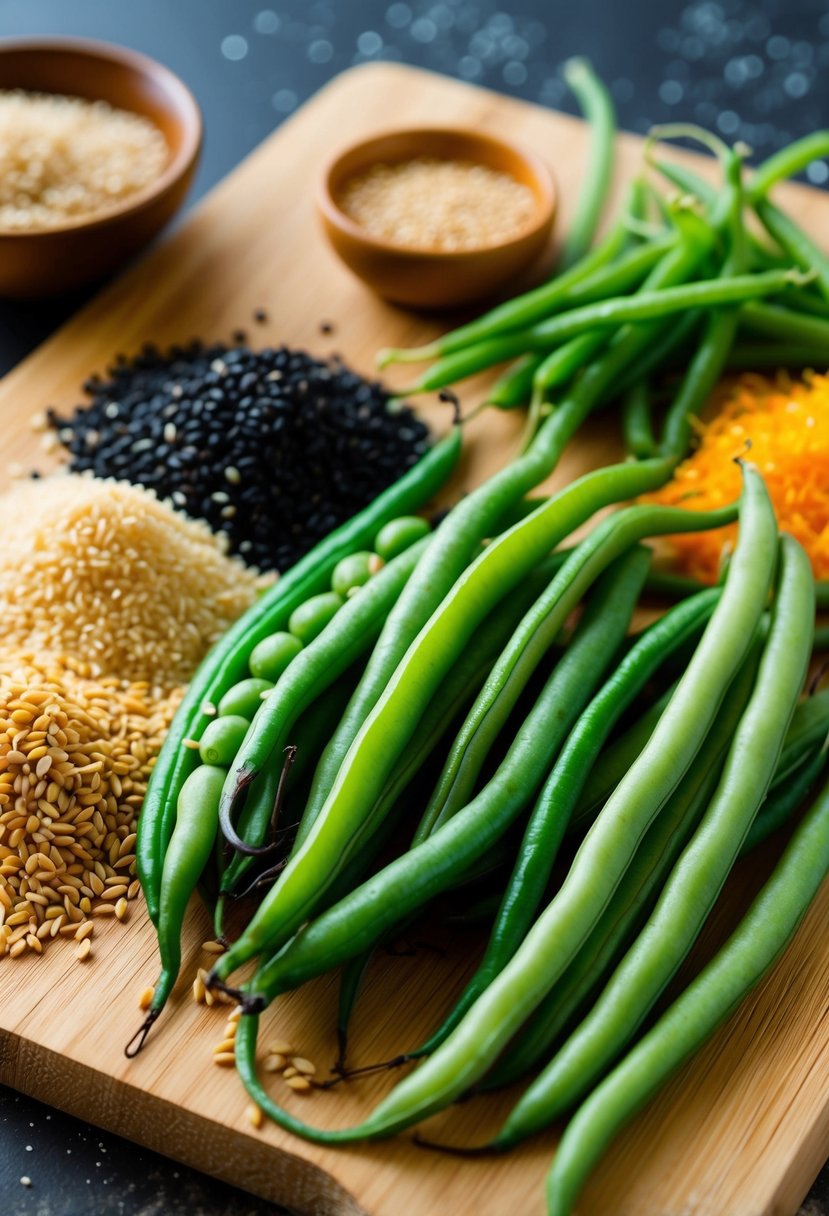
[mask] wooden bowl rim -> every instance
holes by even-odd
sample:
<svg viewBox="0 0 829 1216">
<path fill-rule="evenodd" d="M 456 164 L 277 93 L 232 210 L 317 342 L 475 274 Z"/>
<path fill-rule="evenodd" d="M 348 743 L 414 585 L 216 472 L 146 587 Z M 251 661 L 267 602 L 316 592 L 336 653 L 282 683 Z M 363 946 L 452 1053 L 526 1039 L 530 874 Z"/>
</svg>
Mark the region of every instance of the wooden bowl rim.
<svg viewBox="0 0 829 1216">
<path fill-rule="evenodd" d="M 468 261 L 516 248 L 533 239 L 550 226 L 556 210 L 558 191 L 553 173 L 538 155 L 518 142 L 468 127 L 448 124 L 384 129 L 350 143 L 334 152 L 324 165 L 318 182 L 317 203 L 325 219 L 365 248 L 381 253 L 438 262 L 447 260 Z M 537 202 L 537 215 L 532 223 L 515 235 L 498 242 L 460 250 L 423 249 L 396 243 L 386 238 L 373 235 L 346 214 L 337 203 L 331 183 L 340 164 L 346 157 L 389 138 L 402 137 L 423 143 L 423 151 L 428 152 L 429 140 L 447 135 L 458 136 L 472 145 L 487 144 L 522 162 L 532 181 Z"/>
<path fill-rule="evenodd" d="M 23 37 L 0 38 L 0 59 L 8 52 L 61 52 L 76 53 L 81 58 L 95 58 L 117 64 L 159 83 L 170 102 L 170 111 L 181 133 L 181 143 L 160 176 L 142 190 L 98 216 L 90 218 L 79 217 L 61 224 L 31 231 L 0 230 L 0 241 L 32 241 L 59 237 L 78 230 L 89 231 L 105 227 L 149 207 L 178 181 L 189 172 L 199 154 L 203 140 L 203 121 L 201 111 L 194 95 L 181 78 L 163 64 L 138 51 L 112 43 L 79 37 Z"/>
</svg>

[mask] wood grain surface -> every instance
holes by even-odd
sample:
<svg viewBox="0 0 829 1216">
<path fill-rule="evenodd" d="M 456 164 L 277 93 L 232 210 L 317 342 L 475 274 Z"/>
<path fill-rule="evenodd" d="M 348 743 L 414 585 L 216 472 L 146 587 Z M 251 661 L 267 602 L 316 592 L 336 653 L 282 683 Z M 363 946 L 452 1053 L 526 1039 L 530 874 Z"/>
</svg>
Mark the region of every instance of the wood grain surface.
<svg viewBox="0 0 829 1216">
<path fill-rule="evenodd" d="M 347 272 L 323 243 L 313 211 L 313 186 L 323 158 L 341 142 L 394 125 L 457 122 L 518 138 L 547 160 L 558 178 L 565 226 L 583 166 L 585 131 L 578 121 L 410 68 L 374 64 L 343 74 L 275 134 L 202 204 L 182 227 L 105 291 L 1 383 L 0 398 L 5 461 L 47 469 L 29 425 L 31 415 L 51 404 L 65 407 L 80 399 L 78 385 L 119 351 L 135 351 L 147 338 L 162 344 L 191 337 L 227 338 L 241 325 L 255 344 L 288 342 L 322 353 L 336 351 L 367 374 L 377 347 L 426 340 L 441 326 L 381 303 Z M 190 986 L 209 927 L 197 907 L 189 919 L 182 982 L 141 1057 L 128 1063 L 121 1049 L 139 1021 L 138 995 L 155 977 L 154 938 L 143 909 L 136 904 L 126 925 L 98 924 L 90 961 L 78 964 L 69 945 L 58 942 L 43 956 L 1 962 L 0 1081 L 309 1216 L 541 1216 L 543 1178 L 557 1141 L 553 1131 L 501 1160 L 461 1160 L 416 1149 L 405 1134 L 387 1143 L 333 1150 L 302 1143 L 269 1125 L 257 1132 L 243 1118 L 247 1099 L 234 1073 L 211 1065 L 211 1047 L 220 1039 L 226 1010 L 193 1005 Z M 612 1147 L 579 1205 L 583 1216 L 792 1216 L 829 1151 L 829 941 L 826 934 L 829 887 L 825 887 L 787 953 L 760 989 Z M 422 949 L 413 956 L 379 955 L 354 1019 L 353 1061 L 381 1060 L 417 1043 L 449 1007 L 482 948 L 478 936 L 456 933 L 444 956 Z M 283 1000 L 264 1017 L 264 1037 L 287 1037 L 324 1072 L 333 1060 L 336 983 L 330 976 Z M 356 1123 L 391 1083 L 391 1077 L 375 1077 L 303 1098 L 274 1079 L 274 1093 L 321 1127 Z M 514 449 L 520 419 L 489 414 L 469 427 L 468 453 L 454 496 L 502 463 Z M 429 1133 L 470 1143 L 495 1126 L 516 1092 L 469 1102 L 429 1122 Z M 774 846 L 735 873 L 691 965 L 698 965 L 768 870 Z M 553 481 L 557 484 L 617 453 L 617 437 L 598 423 L 572 446 Z M 802 187 L 780 190 L 812 233 L 826 235 L 829 199 Z M 621 141 L 617 190 L 640 164 L 641 141 L 627 135 Z M 473 405 L 482 385 L 470 382 L 463 401 Z M 424 412 L 440 427 L 440 408 L 428 403 Z M 262 305 L 269 321 L 256 326 L 251 314 Z M 331 337 L 320 332 L 323 320 L 335 325 Z"/>
</svg>

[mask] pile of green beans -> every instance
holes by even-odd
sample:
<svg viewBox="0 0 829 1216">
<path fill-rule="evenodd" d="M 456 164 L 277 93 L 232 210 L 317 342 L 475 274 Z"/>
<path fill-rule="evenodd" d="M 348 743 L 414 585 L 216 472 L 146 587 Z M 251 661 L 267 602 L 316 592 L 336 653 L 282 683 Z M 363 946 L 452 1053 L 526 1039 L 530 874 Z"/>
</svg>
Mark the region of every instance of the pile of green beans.
<svg viewBox="0 0 829 1216">
<path fill-rule="evenodd" d="M 747 175 L 742 151 L 690 126 L 659 128 L 646 154 L 646 171 L 668 180 L 671 194 L 637 178 L 609 235 L 592 245 L 612 173 L 615 121 L 608 93 L 583 61 L 572 61 L 564 73 L 592 125 L 587 173 L 556 277 L 418 350 L 383 352 L 382 362 L 432 362 L 408 392 L 432 390 L 509 360 L 489 399 L 500 408 L 530 407 L 521 451 L 452 507 L 433 530 L 416 514 L 456 469 L 462 443 L 457 426 L 405 477 L 285 575 L 223 639 L 191 684 L 153 774 L 137 844 L 138 867 L 159 941 L 160 973 L 146 1017 L 126 1052 L 136 1055 L 171 994 L 181 965 L 181 932 L 188 899 L 200 883 L 216 894 L 214 926 L 225 947 L 205 982 L 242 1004 L 235 1049 L 239 1075 L 255 1103 L 280 1126 L 317 1143 L 340 1144 L 392 1136 L 475 1092 L 531 1078 L 495 1137 L 475 1151 L 502 1152 L 575 1110 L 548 1178 L 549 1212 L 565 1216 L 609 1139 L 736 1005 L 783 948 L 829 867 L 829 790 L 823 790 L 733 937 L 644 1034 L 642 1028 L 699 937 L 737 859 L 765 840 L 770 847 L 828 771 L 829 689 L 802 696 L 810 655 L 827 641 L 813 621 L 829 600 L 796 540 L 780 534 L 762 476 L 742 458 L 740 500 L 716 512 L 626 504 L 666 483 L 690 443 L 692 422 L 722 371 L 749 358 L 790 366 L 829 350 L 829 260 L 767 195 L 773 184 L 829 150 L 829 132 L 799 142 Z M 457 921 L 481 917 L 489 928 L 486 949 L 468 984 L 424 1043 L 405 1044 L 385 1067 L 420 1061 L 357 1126 L 323 1132 L 282 1109 L 256 1075 L 256 1042 L 261 1012 L 312 978 L 341 967 L 338 1031 L 343 1079 L 346 1036 L 362 974 L 374 949 L 425 914 L 448 906 Z M 739 540 L 717 587 L 653 570 L 652 537 L 723 526 L 737 520 Z M 555 469 L 569 441 L 596 412 L 618 403 L 629 460 L 582 475 L 550 496 L 529 497 Z M 656 140 L 696 138 L 719 159 L 720 189 L 662 158 Z M 675 604 L 654 623 L 629 637 L 636 607 L 655 596 Z M 234 940 L 228 902 L 264 891 Z M 678 359 L 685 369 L 661 419 L 655 406 Z"/>
<path fill-rule="evenodd" d="M 602 243 L 589 251 L 580 236 L 581 221 L 594 226 L 593 210 L 586 208 L 563 246 L 564 271 L 559 276 L 423 347 L 382 351 L 381 364 L 428 361 L 432 364 L 404 390 L 410 394 L 439 388 L 514 359 L 492 388 L 488 402 L 504 410 L 530 404 L 530 434 L 548 410 L 567 398 L 617 328 L 626 324 L 648 330 L 653 338 L 604 397 L 619 402 L 627 450 L 640 457 L 660 451 L 681 457 L 690 446 L 693 420 L 722 372 L 731 367 L 827 367 L 829 343 L 829 258 L 780 207 L 769 201 L 768 192 L 777 181 L 829 151 L 829 132 L 817 132 L 769 159 L 745 184 L 741 153 L 697 127 L 679 124 L 654 129 L 646 158 L 648 165 L 684 194 L 680 205 L 650 188 L 650 206 L 656 202 L 657 217 L 649 216 L 640 181 L 633 187 L 616 224 Z M 710 238 L 705 254 L 677 280 L 653 281 L 653 273 L 683 234 L 682 210 L 691 205 L 705 218 Z M 689 137 L 715 153 L 722 166 L 724 190 L 718 191 L 688 168 L 661 158 L 654 141 Z M 647 388 L 671 352 L 683 346 L 686 374 L 660 429 L 654 424 Z M 597 130 L 584 191 L 597 198 L 609 172 L 612 152 Z M 605 137 L 609 128 L 606 95 L 582 64 L 578 88 Z M 773 240 L 770 248 L 750 233 L 749 216 Z M 649 325 L 654 318 L 667 318 L 676 309 L 677 325 Z M 699 231 L 689 239 L 705 241 Z"/>
</svg>

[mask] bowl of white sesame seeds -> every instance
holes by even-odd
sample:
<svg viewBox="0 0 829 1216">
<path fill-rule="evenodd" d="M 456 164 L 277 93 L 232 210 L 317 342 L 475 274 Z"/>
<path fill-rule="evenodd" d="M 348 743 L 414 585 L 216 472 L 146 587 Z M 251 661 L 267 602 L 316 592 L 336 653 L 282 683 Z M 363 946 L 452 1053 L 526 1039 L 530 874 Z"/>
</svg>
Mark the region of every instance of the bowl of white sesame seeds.
<svg viewBox="0 0 829 1216">
<path fill-rule="evenodd" d="M 187 87 L 163 65 L 126 48 L 78 39 L 0 39 L 0 295 L 14 298 L 39 297 L 67 291 L 102 278 L 148 243 L 180 207 L 194 174 L 203 137 L 199 107 Z"/>
<path fill-rule="evenodd" d="M 363 140 L 339 152 L 323 170 L 318 193 L 318 208 L 328 239 L 344 263 L 379 294 L 394 302 L 420 308 L 457 308 L 496 294 L 535 263 L 539 265 L 548 246 L 556 209 L 556 191 L 550 171 L 534 154 L 509 141 L 478 131 L 447 127 L 398 130 Z"/>
</svg>

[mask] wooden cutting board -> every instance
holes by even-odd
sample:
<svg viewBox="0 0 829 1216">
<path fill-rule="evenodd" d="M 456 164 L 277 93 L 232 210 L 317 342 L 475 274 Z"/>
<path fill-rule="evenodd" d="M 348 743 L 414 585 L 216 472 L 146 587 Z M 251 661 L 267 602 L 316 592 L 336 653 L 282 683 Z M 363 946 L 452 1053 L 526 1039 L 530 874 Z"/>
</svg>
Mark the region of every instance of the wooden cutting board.
<svg viewBox="0 0 829 1216">
<path fill-rule="evenodd" d="M 518 138 L 550 162 L 559 181 L 563 226 L 569 218 L 584 161 L 585 130 L 573 119 L 409 68 L 376 64 L 348 72 L 333 82 L 217 188 L 180 229 L 76 316 L 0 384 L 4 461 L 48 468 L 27 420 L 49 403 L 66 407 L 79 399 L 79 384 L 119 351 L 135 351 L 147 338 L 163 344 L 196 335 L 225 339 L 241 325 L 257 344 L 286 342 L 324 353 L 338 351 L 365 373 L 378 346 L 426 341 L 439 327 L 378 301 L 340 265 L 323 242 L 313 214 L 312 194 L 322 160 L 340 143 L 391 125 L 461 123 Z M 127 925 L 97 923 L 92 958 L 82 965 L 60 941 L 42 957 L 0 961 L 0 1082 L 309 1216 L 508 1216 L 542 1214 L 542 1181 L 557 1140 L 554 1131 L 500 1160 L 465 1160 L 425 1153 L 403 1136 L 386 1143 L 335 1151 L 303 1143 L 270 1126 L 255 1132 L 244 1117 L 246 1097 L 234 1073 L 211 1065 L 211 1047 L 220 1039 L 226 1010 L 194 1005 L 189 989 L 208 927 L 195 907 L 187 927 L 184 979 L 141 1057 L 128 1063 L 121 1048 L 138 1023 L 137 995 L 156 977 L 153 933 L 141 906 L 134 906 Z M 610 1150 L 578 1207 L 582 1216 L 782 1216 L 794 1213 L 829 1152 L 829 890 L 826 886 L 784 958 L 760 989 Z M 444 956 L 421 950 L 414 957 L 382 955 L 373 968 L 355 1020 L 353 1061 L 378 1061 L 418 1042 L 449 1006 L 475 961 L 480 939 L 460 933 Z M 265 1018 L 264 1038 L 286 1037 L 324 1070 L 334 1059 L 335 980 L 327 977 L 282 1002 Z M 274 1093 L 313 1122 L 334 1127 L 355 1123 L 391 1084 L 387 1076 L 301 1097 L 274 1079 Z M 489 414 L 469 428 L 467 459 L 454 492 L 479 480 L 508 457 L 521 420 Z M 478 1141 L 515 1099 L 514 1092 L 497 1099 L 474 1100 L 429 1123 L 430 1132 L 466 1142 Z M 770 864 L 768 851 L 733 877 L 699 955 L 717 941 Z M 555 483 L 616 454 L 616 436 L 596 427 L 571 447 Z M 811 232 L 826 236 L 829 197 L 793 186 L 779 192 Z M 617 189 L 640 164 L 641 140 L 622 138 Z M 258 306 L 267 308 L 267 324 L 252 323 Z M 473 383 L 463 397 L 471 405 L 481 388 Z M 322 321 L 334 323 L 333 336 L 322 335 Z"/>
</svg>

